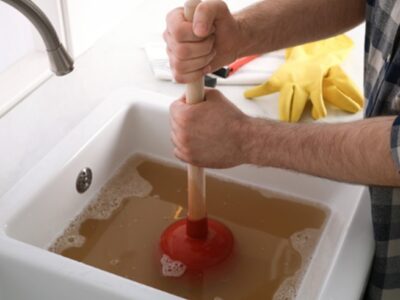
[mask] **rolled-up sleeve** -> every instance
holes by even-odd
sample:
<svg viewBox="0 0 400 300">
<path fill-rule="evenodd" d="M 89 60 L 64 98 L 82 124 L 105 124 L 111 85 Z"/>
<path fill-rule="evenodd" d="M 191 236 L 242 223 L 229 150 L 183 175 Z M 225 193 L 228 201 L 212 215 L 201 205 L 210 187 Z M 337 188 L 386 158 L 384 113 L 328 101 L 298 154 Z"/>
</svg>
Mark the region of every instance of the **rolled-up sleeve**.
<svg viewBox="0 0 400 300">
<path fill-rule="evenodd" d="M 391 151 L 394 162 L 397 169 L 400 173 L 400 115 L 398 115 L 395 119 L 392 126 L 391 135 Z"/>
</svg>

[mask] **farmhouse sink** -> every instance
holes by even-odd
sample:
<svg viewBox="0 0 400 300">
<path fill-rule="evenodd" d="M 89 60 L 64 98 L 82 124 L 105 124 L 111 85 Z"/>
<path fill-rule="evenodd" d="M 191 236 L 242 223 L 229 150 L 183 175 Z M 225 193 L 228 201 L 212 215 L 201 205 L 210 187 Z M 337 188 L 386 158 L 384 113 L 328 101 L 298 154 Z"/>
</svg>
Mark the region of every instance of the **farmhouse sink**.
<svg viewBox="0 0 400 300">
<path fill-rule="evenodd" d="M 173 99 L 157 94 L 131 88 L 127 88 L 113 93 L 12 188 L 0 200 L 0 300 L 73 300 L 174 299 L 180 298 L 47 251 L 51 243 L 58 237 L 71 221 L 88 203 L 123 162 L 134 153 L 144 153 L 180 164 L 173 156 L 169 133 L 168 108 Z M 270 191 L 287 197 L 328 208 L 329 212 L 322 234 L 297 294 L 297 299 L 318 299 L 322 300 L 337 299 L 359 299 L 364 288 L 373 254 L 373 238 L 368 191 L 365 187 L 340 183 L 278 169 L 241 166 L 227 170 L 209 171 L 217 176 Z M 93 182 L 87 192 L 81 194 L 77 192 L 75 186 L 77 175 L 85 166 L 93 170 Z"/>
</svg>

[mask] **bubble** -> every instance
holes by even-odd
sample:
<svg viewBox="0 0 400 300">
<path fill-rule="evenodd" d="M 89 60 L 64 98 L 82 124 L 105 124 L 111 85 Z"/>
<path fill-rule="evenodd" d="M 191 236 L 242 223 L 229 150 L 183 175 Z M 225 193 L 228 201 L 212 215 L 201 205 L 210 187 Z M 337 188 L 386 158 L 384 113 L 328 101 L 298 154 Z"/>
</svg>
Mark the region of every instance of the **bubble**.
<svg viewBox="0 0 400 300">
<path fill-rule="evenodd" d="M 314 250 L 320 236 L 321 230 L 315 229 L 307 229 L 294 233 L 290 238 L 290 242 L 293 248 L 300 254 L 302 263 L 300 269 L 292 276 L 286 279 L 280 286 L 274 295 L 272 300 L 292 300 L 296 298 L 298 289 L 304 276 L 308 266 L 311 261 Z"/>
<path fill-rule="evenodd" d="M 180 277 L 185 273 L 186 269 L 186 265 L 179 261 L 175 261 L 170 258 L 169 256 L 164 254 L 161 259 L 160 261 L 162 266 L 162 274 L 167 277 Z"/>
<path fill-rule="evenodd" d="M 49 251 L 51 251 L 59 254 L 69 248 L 76 247 L 81 247 L 85 241 L 85 237 L 79 234 L 81 226 L 86 220 L 91 219 L 102 220 L 109 219 L 115 210 L 118 209 L 123 201 L 132 197 L 136 197 L 143 198 L 150 195 L 152 188 L 150 183 L 140 176 L 137 170 L 138 165 L 144 160 L 139 157 L 135 156 L 128 159 L 116 173 L 111 178 L 100 191 L 96 196 L 88 205 L 73 221 L 60 237 L 49 247 Z M 134 224 L 138 222 L 135 218 Z"/>
<path fill-rule="evenodd" d="M 120 260 L 118 259 L 112 259 L 112 261 L 111 259 L 109 263 L 114 266 L 117 266 L 115 265 L 119 264 Z"/>
</svg>

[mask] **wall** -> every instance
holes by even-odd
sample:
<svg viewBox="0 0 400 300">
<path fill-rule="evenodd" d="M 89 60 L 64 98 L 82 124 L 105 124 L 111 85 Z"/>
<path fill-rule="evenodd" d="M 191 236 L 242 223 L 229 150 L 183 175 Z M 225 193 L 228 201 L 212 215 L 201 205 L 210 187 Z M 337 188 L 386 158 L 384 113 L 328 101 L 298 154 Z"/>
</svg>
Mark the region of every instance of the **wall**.
<svg viewBox="0 0 400 300">
<path fill-rule="evenodd" d="M 27 19 L 12 7 L 0 1 L 0 39 L 1 43 L 0 52 L 0 73 L 6 69 L 13 63 L 20 59 L 27 54 L 35 49 L 35 43 L 32 34 L 31 25 Z"/>
<path fill-rule="evenodd" d="M 135 9 L 143 0 L 66 0 L 62 0 L 62 6 L 66 23 L 66 28 L 68 48 L 71 49 L 73 56 L 77 57 L 81 55 L 86 51 L 101 37 L 121 22 L 127 15 L 131 14 Z"/>
</svg>

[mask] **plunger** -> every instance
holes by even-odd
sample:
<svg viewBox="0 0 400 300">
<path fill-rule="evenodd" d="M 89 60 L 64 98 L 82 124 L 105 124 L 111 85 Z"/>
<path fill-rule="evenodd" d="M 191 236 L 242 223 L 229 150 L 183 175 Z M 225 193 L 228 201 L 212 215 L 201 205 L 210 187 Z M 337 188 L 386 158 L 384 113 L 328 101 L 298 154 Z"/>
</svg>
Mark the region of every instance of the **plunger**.
<svg viewBox="0 0 400 300">
<path fill-rule="evenodd" d="M 173 260 L 182 262 L 186 266 L 188 270 L 201 271 L 217 265 L 229 257 L 232 251 L 234 242 L 232 232 L 223 224 L 215 220 L 207 218 L 205 195 L 205 174 L 204 169 L 192 165 L 188 165 L 188 214 L 186 219 L 178 221 L 169 226 L 163 233 L 161 237 L 160 246 L 163 253 L 169 256 Z M 186 102 L 190 104 L 195 104 L 204 100 L 204 80 L 202 78 L 197 81 L 188 84 L 186 90 Z M 195 8 L 202 0 L 188 0 L 184 6 L 184 14 L 186 19 L 192 22 Z"/>
</svg>

